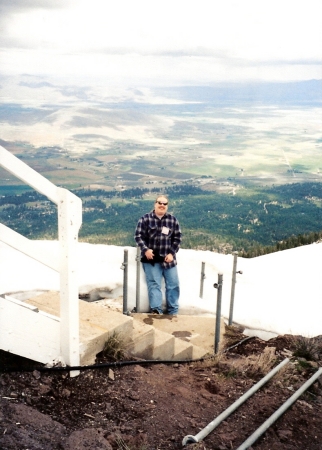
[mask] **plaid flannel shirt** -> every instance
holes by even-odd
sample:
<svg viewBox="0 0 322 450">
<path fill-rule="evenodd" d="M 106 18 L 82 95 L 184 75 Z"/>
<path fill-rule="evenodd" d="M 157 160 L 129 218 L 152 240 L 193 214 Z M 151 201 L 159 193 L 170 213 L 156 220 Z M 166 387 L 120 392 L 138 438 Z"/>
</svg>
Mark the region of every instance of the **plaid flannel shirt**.
<svg viewBox="0 0 322 450">
<path fill-rule="evenodd" d="M 142 257 L 143 257 L 148 249 L 152 249 L 162 257 L 164 257 L 170 253 L 173 255 L 173 261 L 170 263 L 162 262 L 162 266 L 167 269 L 173 267 L 177 264 L 176 257 L 176 253 L 178 252 L 182 237 L 179 223 L 173 215 L 166 213 L 160 220 L 156 215 L 154 211 L 153 211 L 142 216 L 138 222 L 135 233 L 135 241 L 140 248 Z M 165 227 L 169 230 L 168 234 L 162 232 L 163 227 Z"/>
</svg>

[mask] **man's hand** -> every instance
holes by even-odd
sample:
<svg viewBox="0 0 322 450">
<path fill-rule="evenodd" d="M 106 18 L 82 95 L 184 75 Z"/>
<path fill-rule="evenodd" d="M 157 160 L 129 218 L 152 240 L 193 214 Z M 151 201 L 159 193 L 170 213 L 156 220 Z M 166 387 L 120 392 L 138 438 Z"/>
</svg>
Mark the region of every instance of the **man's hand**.
<svg viewBox="0 0 322 450">
<path fill-rule="evenodd" d="M 152 249 L 148 249 L 145 253 L 146 258 L 149 260 L 153 259 L 154 258 L 154 254 Z"/>
<path fill-rule="evenodd" d="M 164 261 L 168 263 L 171 263 L 173 260 L 173 256 L 170 252 L 168 255 L 167 254 Z"/>
</svg>

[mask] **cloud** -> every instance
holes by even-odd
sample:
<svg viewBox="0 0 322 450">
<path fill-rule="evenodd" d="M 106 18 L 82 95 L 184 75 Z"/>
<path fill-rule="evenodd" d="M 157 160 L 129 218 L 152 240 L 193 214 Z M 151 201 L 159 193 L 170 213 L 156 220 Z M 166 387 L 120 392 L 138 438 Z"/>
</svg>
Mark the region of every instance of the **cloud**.
<svg viewBox="0 0 322 450">
<path fill-rule="evenodd" d="M 70 97 L 75 97 L 79 99 L 88 99 L 87 90 L 88 92 L 89 88 L 83 87 L 84 88 L 80 88 L 73 86 L 66 86 L 57 89 L 63 96 Z"/>
<path fill-rule="evenodd" d="M 5 104 L 0 106 L 0 122 L 18 125 L 19 124 L 26 124 L 31 125 L 46 121 L 49 115 L 53 114 L 56 110 L 53 108 L 36 108 L 24 107 L 20 105 L 16 104 Z"/>
<path fill-rule="evenodd" d="M 54 85 L 45 81 L 33 82 L 27 82 L 21 81 L 18 85 L 28 87 L 34 89 L 38 89 L 44 87 L 53 87 Z"/>
<path fill-rule="evenodd" d="M 304 8 L 302 1 L 252 0 L 216 2 L 212 0 L 162 0 L 145 0 L 108 2 L 104 0 L 45 1 L 41 0 L 9 1 L 0 3 L 0 19 L 2 23 L 2 34 L 0 46 L 0 66 L 5 73 L 18 74 L 25 72 L 56 77 L 61 76 L 90 78 L 90 84 L 101 77 L 109 83 L 131 85 L 189 83 L 193 80 L 203 83 L 229 79 L 305 79 L 321 77 L 322 43 L 322 28 L 320 24 L 320 0 L 307 0 Z"/>
<path fill-rule="evenodd" d="M 12 14 L 17 12 L 19 13 L 25 10 L 44 9 L 54 9 L 65 8 L 68 4 L 72 4 L 72 0 L 45 0 L 47 1 L 41 0 L 2 0 L 0 4 L 0 11 L 3 12 Z"/>
<path fill-rule="evenodd" d="M 71 0 L 8 0 L 0 0 L 0 24 L 5 24 L 12 21 L 15 16 L 20 15 L 27 14 L 31 14 L 37 10 L 52 10 L 65 9 L 68 5 L 72 5 L 73 1 Z M 3 46 L 4 42 L 3 39 L 5 38 L 6 45 L 10 44 L 10 40 L 3 35 L 1 40 Z M 21 44 L 23 45 L 23 40 L 21 40 Z"/>
<path fill-rule="evenodd" d="M 76 134 L 72 136 L 73 138 L 74 139 L 81 142 L 87 141 L 91 142 L 94 140 L 98 141 L 99 140 L 104 142 L 105 141 L 109 142 L 113 140 L 109 137 L 108 136 L 91 133 L 92 134 Z"/>
</svg>

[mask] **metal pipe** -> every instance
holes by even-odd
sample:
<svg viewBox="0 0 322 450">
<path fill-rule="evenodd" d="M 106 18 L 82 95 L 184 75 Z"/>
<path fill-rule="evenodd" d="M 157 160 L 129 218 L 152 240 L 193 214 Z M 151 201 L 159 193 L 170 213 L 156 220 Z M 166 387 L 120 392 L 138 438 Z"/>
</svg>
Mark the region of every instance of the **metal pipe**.
<svg viewBox="0 0 322 450">
<path fill-rule="evenodd" d="M 219 349 L 220 335 L 221 315 L 221 308 L 222 294 L 223 274 L 218 274 L 218 283 L 214 283 L 214 287 L 218 289 L 217 296 L 216 320 L 215 333 L 214 350 L 215 354 L 217 354 Z"/>
<path fill-rule="evenodd" d="M 258 390 L 268 381 L 283 367 L 291 361 L 287 358 L 286 358 L 277 366 L 273 369 L 263 378 L 251 388 L 215 419 L 211 422 L 202 430 L 198 434 L 194 436 L 190 435 L 185 436 L 182 442 L 183 447 L 184 446 L 189 443 L 193 443 L 200 442 L 224 420 L 250 397 Z"/>
<path fill-rule="evenodd" d="M 137 313 L 141 312 L 140 309 L 140 272 L 141 266 L 140 262 L 141 256 L 141 252 L 139 247 L 137 247 L 136 260 L 136 304 L 136 311 Z"/>
<path fill-rule="evenodd" d="M 228 325 L 232 325 L 233 319 L 234 298 L 235 294 L 236 274 L 237 262 L 237 258 L 238 254 L 239 253 L 235 252 L 234 253 L 233 265 L 232 276 L 231 292 L 230 305 L 229 316 Z"/>
<path fill-rule="evenodd" d="M 232 345 L 224 350 L 223 353 L 225 353 L 236 347 L 249 340 L 255 338 L 255 336 L 249 336 L 245 338 L 233 345 Z"/>
<path fill-rule="evenodd" d="M 122 264 L 121 269 L 124 270 L 123 279 L 123 314 L 128 314 L 128 251 L 126 248 L 124 251 L 124 260 Z"/>
<path fill-rule="evenodd" d="M 202 262 L 201 270 L 200 287 L 200 292 L 199 297 L 202 298 L 203 298 L 203 290 L 205 275 L 205 262 Z"/>
<path fill-rule="evenodd" d="M 287 409 L 291 407 L 294 402 L 319 378 L 322 373 L 322 367 L 317 372 L 298 389 L 286 402 L 265 421 L 245 442 L 240 446 L 239 446 L 237 450 L 246 450 L 275 422 Z"/>
</svg>

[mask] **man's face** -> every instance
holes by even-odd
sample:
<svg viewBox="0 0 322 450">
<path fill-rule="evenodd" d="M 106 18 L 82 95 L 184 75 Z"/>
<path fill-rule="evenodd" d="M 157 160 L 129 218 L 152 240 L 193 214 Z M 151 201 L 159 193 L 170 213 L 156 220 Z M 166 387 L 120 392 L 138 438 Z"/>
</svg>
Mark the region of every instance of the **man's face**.
<svg viewBox="0 0 322 450">
<path fill-rule="evenodd" d="M 167 212 L 168 206 L 168 200 L 164 197 L 159 197 L 155 203 L 155 211 L 156 215 L 161 216 L 162 216 Z"/>
</svg>

